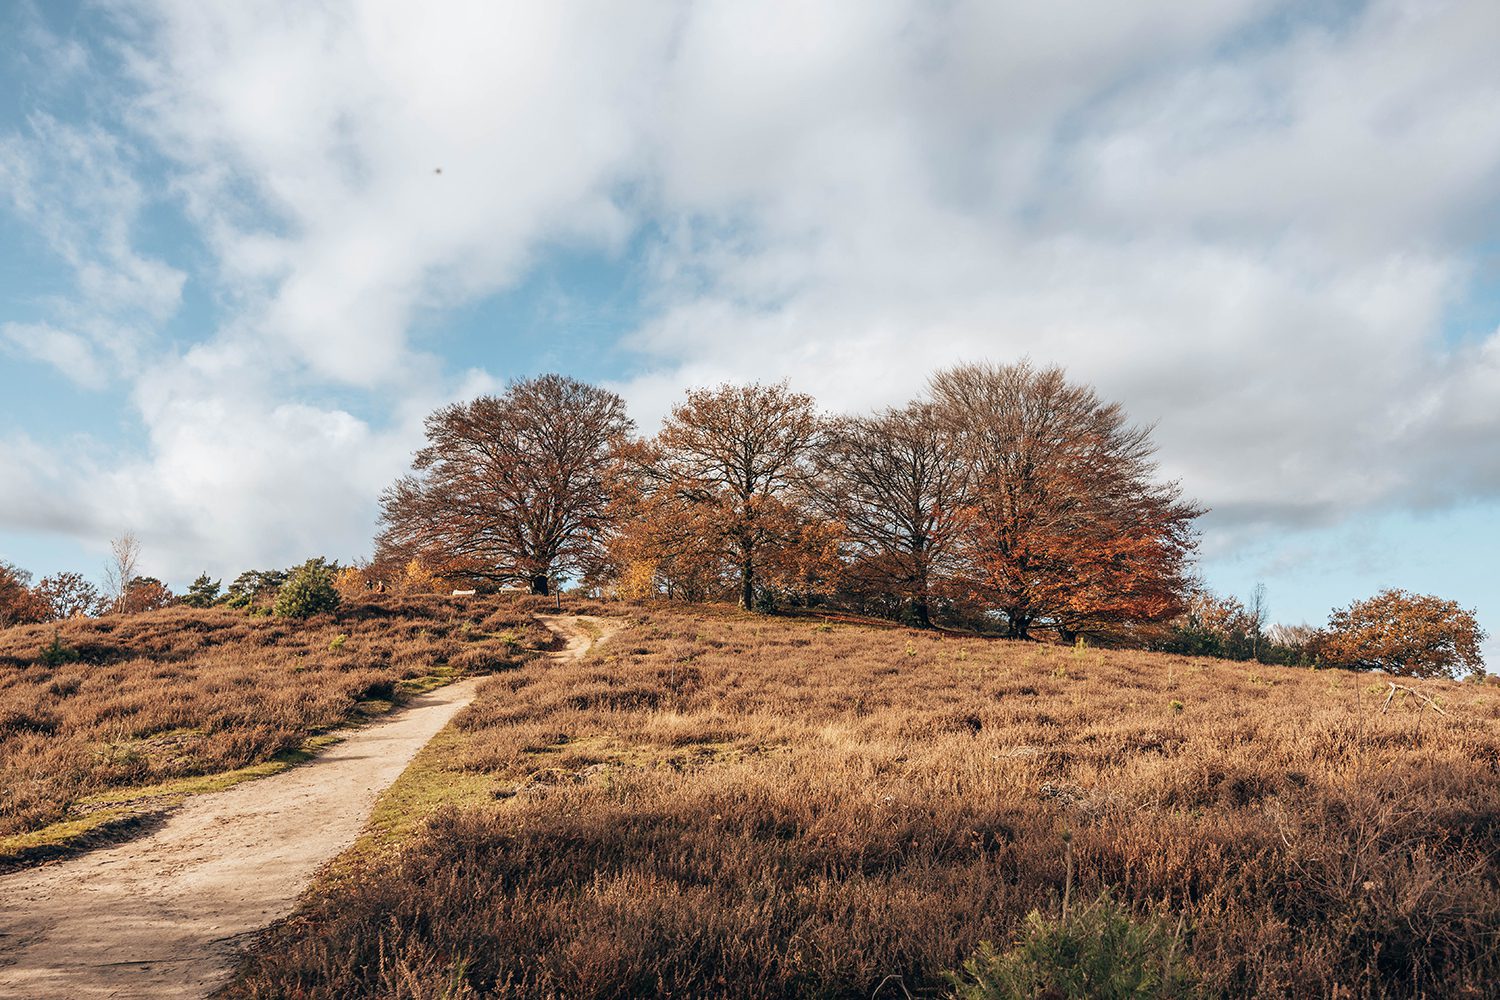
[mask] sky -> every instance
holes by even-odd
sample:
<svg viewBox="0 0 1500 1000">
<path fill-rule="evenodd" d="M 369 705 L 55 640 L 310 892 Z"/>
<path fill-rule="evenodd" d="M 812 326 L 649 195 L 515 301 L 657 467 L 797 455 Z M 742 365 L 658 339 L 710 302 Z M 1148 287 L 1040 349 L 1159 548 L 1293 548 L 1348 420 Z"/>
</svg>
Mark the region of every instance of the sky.
<svg viewBox="0 0 1500 1000">
<path fill-rule="evenodd" d="M 369 554 L 379 492 L 407 467 L 428 411 L 540 372 L 559 371 L 618 390 L 648 432 L 688 386 L 784 378 L 832 412 L 858 412 L 912 399 L 934 369 L 964 361 L 1057 363 L 1155 429 L 1162 472 L 1204 506 L 1201 574 L 1218 591 L 1243 595 L 1264 581 L 1275 621 L 1323 623 L 1331 609 L 1393 586 L 1455 598 L 1500 633 L 1500 52 L 1500 6 L 1488 0 L 1355 3 L 1169 0 L 1085 2 L 545 3 L 265 0 L 0 0 L 0 556 L 38 573 L 100 570 L 110 536 L 133 529 L 144 543 L 143 570 L 180 586 L 197 575 Z"/>
</svg>

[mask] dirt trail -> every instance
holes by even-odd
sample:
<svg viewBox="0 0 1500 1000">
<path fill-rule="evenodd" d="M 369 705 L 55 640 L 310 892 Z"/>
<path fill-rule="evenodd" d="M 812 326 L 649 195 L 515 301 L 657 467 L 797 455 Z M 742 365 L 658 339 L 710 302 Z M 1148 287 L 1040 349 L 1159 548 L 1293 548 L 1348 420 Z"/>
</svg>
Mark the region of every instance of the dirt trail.
<svg viewBox="0 0 1500 1000">
<path fill-rule="evenodd" d="M 274 776 L 192 798 L 148 836 L 0 878 L 0 998 L 87 1000 L 91 998 L 201 998 L 220 983 L 241 940 L 290 911 L 314 872 L 356 840 L 379 793 L 392 784 L 416 753 L 473 698 L 479 679 L 469 679 L 415 698 L 408 707 L 358 730 L 310 762 Z M 616 626 L 607 620 L 553 614 L 539 620 L 568 640 L 554 658 L 576 658 Z"/>
</svg>

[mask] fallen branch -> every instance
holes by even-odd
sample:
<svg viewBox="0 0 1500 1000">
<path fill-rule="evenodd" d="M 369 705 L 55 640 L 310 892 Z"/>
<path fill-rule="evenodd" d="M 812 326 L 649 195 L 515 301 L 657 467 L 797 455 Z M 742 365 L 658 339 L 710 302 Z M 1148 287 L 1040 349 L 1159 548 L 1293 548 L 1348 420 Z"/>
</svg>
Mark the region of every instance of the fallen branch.
<svg viewBox="0 0 1500 1000">
<path fill-rule="evenodd" d="M 1405 685 L 1400 685 L 1394 682 L 1388 682 L 1390 690 L 1382 706 L 1381 713 L 1385 714 L 1391 705 L 1394 698 L 1398 691 L 1404 691 L 1423 701 L 1426 707 L 1430 707 L 1439 714 L 1446 716 L 1446 714 L 1432 698 L 1413 688 Z"/>
</svg>

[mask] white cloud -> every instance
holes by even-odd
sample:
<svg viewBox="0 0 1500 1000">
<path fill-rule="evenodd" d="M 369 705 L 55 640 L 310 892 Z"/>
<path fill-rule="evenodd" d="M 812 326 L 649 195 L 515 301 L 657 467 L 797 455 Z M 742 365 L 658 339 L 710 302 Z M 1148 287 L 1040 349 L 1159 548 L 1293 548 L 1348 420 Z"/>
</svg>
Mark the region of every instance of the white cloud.
<svg viewBox="0 0 1500 1000">
<path fill-rule="evenodd" d="M 50 364 L 80 386 L 96 389 L 108 384 L 106 372 L 89 340 L 76 334 L 44 324 L 27 324 L 9 322 L 0 324 L 0 344 L 13 353 Z"/>
<path fill-rule="evenodd" d="M 509 288 L 558 245 L 618 253 L 634 239 L 646 243 L 649 318 L 630 340 L 653 367 L 622 386 L 647 428 L 687 383 L 783 376 L 837 408 L 892 402 L 917 391 L 932 367 L 976 357 L 1062 363 L 1158 426 L 1166 469 L 1217 510 L 1222 545 L 1237 545 L 1254 526 L 1323 523 L 1364 506 L 1429 506 L 1500 494 L 1500 332 L 1448 346 L 1442 328 L 1473 274 L 1476 247 L 1500 216 L 1499 15 L 1490 3 L 1375 3 L 1318 21 L 1301 6 L 1244 0 L 1050 5 L 877 2 L 766 5 L 448 4 L 432 10 L 394 0 L 322 4 L 117 1 L 111 9 L 128 42 L 114 130 L 34 115 L 27 138 L 0 139 L 0 172 L 16 208 L 75 269 L 86 312 L 59 311 L 43 350 L 34 327 L 6 327 L 8 342 L 95 385 L 102 371 L 129 376 L 149 447 L 127 464 L 80 446 L 70 474 L 13 440 L 6 460 L 30 465 L 0 497 L 0 518 L 20 524 L 34 491 L 100 496 L 71 531 L 153 526 L 179 568 L 293 559 L 312 551 L 353 554 L 368 540 L 375 495 L 405 464 L 427 407 L 491 382 L 491 376 L 450 377 L 413 330 L 432 314 Z M 210 256 L 193 274 L 211 291 L 224 321 L 188 350 L 150 345 L 181 301 L 182 273 L 132 243 L 143 207 L 166 196 L 179 205 Z"/>
<path fill-rule="evenodd" d="M 543 244 L 571 240 L 594 246 L 617 245 L 634 224 L 618 201 L 619 185 L 638 175 L 649 99 L 666 52 L 670 19 L 661 12 L 603 4 L 520 7 L 477 2 L 444 5 L 441 18 L 407 3 L 379 2 L 324 7 L 163 3 L 140 17 L 132 71 L 146 89 L 131 117 L 176 160 L 187 199 L 223 262 L 223 275 L 245 302 L 249 322 L 259 335 L 279 342 L 322 377 L 370 387 L 398 375 L 407 361 L 408 329 L 419 310 L 472 300 L 517 280 Z"/>
<path fill-rule="evenodd" d="M 1470 278 L 1474 240 L 1500 208 L 1500 66 L 1493 58 L 1500 16 L 1492 4 L 1373 5 L 1331 25 L 1280 14 L 1278 35 L 1253 4 L 1098 5 L 1085 11 L 958 4 L 919 24 L 912 12 L 862 4 L 809 31 L 777 33 L 741 10 L 727 26 L 720 11 L 692 18 L 675 64 L 665 133 L 664 206 L 681 221 L 657 259 L 663 309 L 636 339 L 662 366 L 630 388 L 656 412 L 682 380 L 786 375 L 837 407 L 887 402 L 918 390 L 931 367 L 971 357 L 1057 362 L 1124 401 L 1139 418 L 1157 421 L 1167 469 L 1215 508 L 1219 525 L 1319 523 L 1367 506 L 1414 503 L 1500 481 L 1500 452 L 1482 442 L 1500 432 L 1500 412 L 1481 373 L 1500 340 L 1454 356 L 1443 344 L 1443 322 Z"/>
</svg>

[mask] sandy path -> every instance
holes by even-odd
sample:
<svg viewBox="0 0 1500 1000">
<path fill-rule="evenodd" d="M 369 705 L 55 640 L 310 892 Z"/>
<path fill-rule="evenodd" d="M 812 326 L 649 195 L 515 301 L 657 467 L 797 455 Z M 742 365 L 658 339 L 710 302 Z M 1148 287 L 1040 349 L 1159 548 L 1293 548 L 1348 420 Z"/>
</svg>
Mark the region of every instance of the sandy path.
<svg viewBox="0 0 1500 1000">
<path fill-rule="evenodd" d="M 290 912 L 314 872 L 356 840 L 378 795 L 397 778 L 413 757 L 473 697 L 478 679 L 469 679 L 420 696 L 399 712 L 357 730 L 314 760 L 284 773 L 190 799 L 151 834 L 122 844 L 0 878 L 0 997 L 32 1000 L 104 998 L 183 998 L 204 996 L 220 982 L 241 939 Z M 614 623 L 557 615 L 540 619 L 569 642 L 555 657 L 580 657 Z"/>
</svg>

